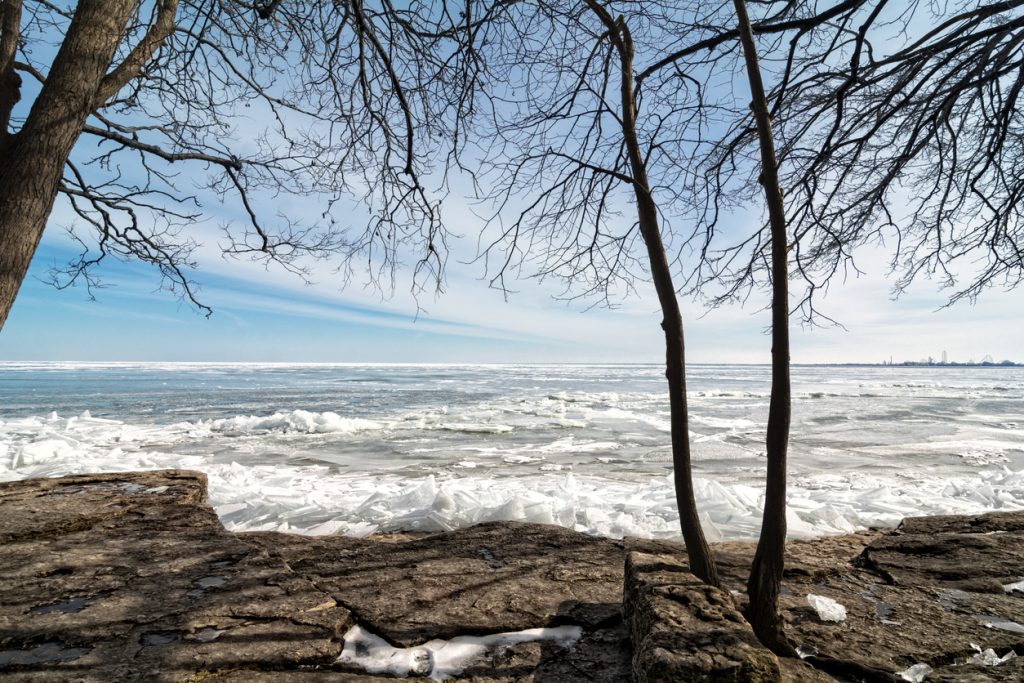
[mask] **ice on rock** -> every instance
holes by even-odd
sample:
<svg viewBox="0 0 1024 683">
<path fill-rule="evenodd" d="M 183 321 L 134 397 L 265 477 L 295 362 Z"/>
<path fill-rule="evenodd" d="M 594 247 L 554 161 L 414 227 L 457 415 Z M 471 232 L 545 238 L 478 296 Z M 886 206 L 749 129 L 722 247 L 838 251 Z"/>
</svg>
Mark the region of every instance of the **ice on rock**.
<svg viewBox="0 0 1024 683">
<path fill-rule="evenodd" d="M 917 663 L 906 669 L 897 673 L 898 676 L 904 680 L 913 683 L 922 683 L 933 670 L 928 664 L 922 663 Z"/>
<path fill-rule="evenodd" d="M 970 646 L 978 652 L 967 663 L 972 664 L 986 666 L 997 666 L 1017 658 L 1016 652 L 1011 649 L 1004 656 L 1000 657 L 992 648 L 983 649 L 978 645 L 972 642 Z"/>
<path fill-rule="evenodd" d="M 553 641 L 563 647 L 571 647 L 583 635 L 580 626 L 563 626 L 551 628 L 540 628 L 482 636 L 460 636 L 447 640 L 432 640 L 419 646 L 407 648 L 398 648 L 356 624 L 344 635 L 344 648 L 337 662 L 375 674 L 381 673 L 399 677 L 416 676 L 428 676 L 435 680 L 443 681 L 458 675 L 490 650 L 522 643 L 543 640 Z"/>
<path fill-rule="evenodd" d="M 816 611 L 820 620 L 827 622 L 842 622 L 846 620 L 847 616 L 847 612 L 845 607 L 833 599 L 826 596 L 811 594 L 807 594 L 807 601 Z"/>
<path fill-rule="evenodd" d="M 796 649 L 797 654 L 801 659 L 805 659 L 809 657 L 816 656 L 819 654 L 819 650 L 813 645 L 801 644 Z"/>
<path fill-rule="evenodd" d="M 1022 580 L 1008 584 L 1005 584 L 1003 587 L 1006 593 L 1012 593 L 1017 592 L 1024 593 L 1024 578 Z"/>
</svg>

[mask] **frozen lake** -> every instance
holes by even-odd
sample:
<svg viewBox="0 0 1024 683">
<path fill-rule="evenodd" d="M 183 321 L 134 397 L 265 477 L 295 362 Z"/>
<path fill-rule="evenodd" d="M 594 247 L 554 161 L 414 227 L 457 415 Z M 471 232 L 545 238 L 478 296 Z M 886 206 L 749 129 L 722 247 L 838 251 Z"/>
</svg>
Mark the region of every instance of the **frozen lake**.
<svg viewBox="0 0 1024 683">
<path fill-rule="evenodd" d="M 679 536 L 670 476 L 667 394 L 661 368 L 651 365 L 492 366 L 0 363 L 0 480 L 74 473 L 179 467 L 208 473 L 211 502 L 229 528 L 360 534 L 399 529 L 446 530 L 484 520 L 509 519 L 555 523 L 600 535 Z M 794 367 L 794 413 L 790 461 L 790 534 L 796 536 L 837 533 L 868 525 L 892 525 L 905 515 L 1024 509 L 1024 368 L 840 367 Z M 710 538 L 752 537 L 759 529 L 769 374 L 767 366 L 696 366 L 689 369 L 692 432 L 698 500 Z"/>
</svg>

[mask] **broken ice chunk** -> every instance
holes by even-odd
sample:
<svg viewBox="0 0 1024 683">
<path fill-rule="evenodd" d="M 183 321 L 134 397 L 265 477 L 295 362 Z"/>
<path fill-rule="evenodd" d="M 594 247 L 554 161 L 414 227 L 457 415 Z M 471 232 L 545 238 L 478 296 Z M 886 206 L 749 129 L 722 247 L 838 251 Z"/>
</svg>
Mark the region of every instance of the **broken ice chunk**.
<svg viewBox="0 0 1024 683">
<path fill-rule="evenodd" d="M 978 651 L 967 663 L 972 664 L 986 666 L 997 666 L 1016 658 L 1016 652 L 1012 649 L 1001 658 L 993 649 L 989 648 L 983 650 L 978 646 L 972 643 L 972 647 Z"/>
<path fill-rule="evenodd" d="M 918 663 L 896 674 L 904 680 L 913 683 L 921 683 L 934 670 L 930 666 L 924 663 Z"/>
<path fill-rule="evenodd" d="M 811 607 L 815 609 L 820 620 L 828 622 L 844 622 L 847 616 L 846 608 L 841 604 L 834 600 L 825 596 L 813 594 L 807 594 L 807 600 Z"/>
</svg>

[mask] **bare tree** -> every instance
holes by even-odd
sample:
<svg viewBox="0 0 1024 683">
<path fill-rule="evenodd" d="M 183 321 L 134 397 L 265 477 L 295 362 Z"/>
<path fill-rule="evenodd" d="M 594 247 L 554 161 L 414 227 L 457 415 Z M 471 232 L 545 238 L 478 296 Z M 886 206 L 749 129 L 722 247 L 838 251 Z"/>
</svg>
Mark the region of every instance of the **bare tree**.
<svg viewBox="0 0 1024 683">
<path fill-rule="evenodd" d="M 70 227 L 83 246 L 81 255 L 55 274 L 56 284 L 93 283 L 93 267 L 111 256 L 138 259 L 157 267 L 167 287 L 205 311 L 190 278 L 196 241 L 192 225 L 204 215 L 203 200 L 223 196 L 243 218 L 226 226 L 226 253 L 273 261 L 302 274 L 305 257 L 367 258 L 370 279 L 389 279 L 405 244 L 413 251 L 419 283 L 440 282 L 446 238 L 433 200 L 420 180 L 432 161 L 433 140 L 454 128 L 451 120 L 460 103 L 452 99 L 443 34 L 455 20 L 429 3 L 414 2 L 398 10 L 389 2 L 283 3 L 276 0 L 240 2 L 217 0 L 81 0 L 70 7 L 42 0 L 4 0 L 0 7 L 0 305 L 0 327 L 4 323 L 57 199 L 66 203 L 78 218 Z M 274 213 L 270 199 L 280 193 L 311 195 L 323 202 L 316 222 Z M 364 199 L 369 219 L 355 230 L 335 222 L 335 204 L 350 196 Z M 192 190 L 185 183 L 206 177 Z"/>
<path fill-rule="evenodd" d="M 748 617 L 759 640 L 779 655 L 794 656 L 795 651 L 785 636 L 778 608 L 778 599 L 783 574 L 787 525 L 786 520 L 787 459 L 792 407 L 790 377 L 788 238 L 783 194 L 781 190 L 768 101 L 766 97 L 751 25 L 744 0 L 734 0 L 752 100 L 751 104 L 759 141 L 761 164 L 760 183 L 763 187 L 768 210 L 771 239 L 772 333 L 772 378 L 766 440 L 767 462 L 766 493 L 761 530 L 747 586 L 750 603 Z"/>
<path fill-rule="evenodd" d="M 478 145 L 464 155 L 482 163 L 476 179 L 482 196 L 491 201 L 490 229 L 480 249 L 494 286 L 507 289 L 506 278 L 521 272 L 528 260 L 538 264 L 541 277 L 563 279 L 568 296 L 590 296 L 609 302 L 648 276 L 659 298 L 666 349 L 666 376 L 669 394 L 673 472 L 681 528 L 692 571 L 708 584 L 720 585 L 717 569 L 701 527 L 693 486 L 686 389 L 684 329 L 673 269 L 677 266 L 665 240 L 673 237 L 657 199 L 683 170 L 672 161 L 652 164 L 652 155 L 663 154 L 658 145 L 685 131 L 687 115 L 701 115 L 689 100 L 690 94 L 665 98 L 667 116 L 652 119 L 640 104 L 634 82 L 636 46 L 628 19 L 615 16 L 600 0 L 588 0 L 584 4 L 554 2 L 485 4 L 474 15 L 488 18 L 463 50 L 477 53 L 482 100 L 473 123 Z M 665 126 L 665 139 L 648 137 L 650 130 Z M 622 212 L 631 204 L 629 219 Z"/>
<path fill-rule="evenodd" d="M 789 416 L 788 339 L 790 264 L 796 312 L 811 322 L 822 318 L 817 295 L 856 266 L 852 255 L 862 246 L 888 238 L 900 289 L 919 275 L 939 275 L 952 287 L 959 275 L 954 264 L 978 257 L 983 261 L 951 298 L 971 298 L 992 284 L 1017 285 L 1024 269 L 1019 208 L 1021 117 L 1016 106 L 1021 86 L 1022 2 L 891 3 L 886 0 L 776 1 L 752 2 L 759 16 L 736 27 L 736 2 L 623 2 L 492 4 L 475 13 L 495 21 L 475 48 L 493 89 L 480 125 L 493 133 L 482 150 L 484 184 L 499 201 L 491 219 L 498 233 L 481 247 L 498 288 L 532 261 L 541 277 L 564 279 L 568 296 L 593 296 L 608 304 L 662 268 L 650 252 L 656 225 L 676 292 L 700 292 L 712 306 L 749 297 L 754 287 L 773 290 L 773 390 L 767 438 L 768 478 L 762 535 L 748 587 L 751 620 L 762 640 L 780 654 L 792 654 L 777 613 L 777 595 L 784 560 L 786 467 Z M 762 193 L 768 200 L 768 220 L 751 230 L 736 231 L 730 223 Z M 731 89 L 742 75 L 768 83 L 754 94 L 755 117 Z M 623 190 L 632 195 L 637 220 L 624 219 Z M 696 518 L 680 503 L 683 525 Z M 663 312 L 672 308 L 658 287 Z M 755 65 L 755 36 L 763 58 Z"/>
<path fill-rule="evenodd" d="M 934 278 L 949 294 L 948 303 L 974 299 L 989 287 L 1013 288 L 1024 280 L 1024 226 L 1021 219 L 1024 123 L 1019 102 L 1024 80 L 1024 1 L 997 2 L 895 3 L 884 0 L 837 0 L 822 7 L 812 2 L 757 3 L 765 18 L 752 21 L 753 33 L 763 39 L 762 60 L 777 145 L 791 238 L 791 257 L 801 317 L 809 321 L 825 317 L 815 303 L 831 284 L 859 271 L 856 255 L 864 245 L 885 245 L 897 295 L 919 278 Z M 707 198 L 719 210 L 726 210 L 737 197 L 750 197 L 757 180 L 746 161 L 757 142 L 756 128 L 738 115 L 705 159 L 702 183 L 717 190 Z M 715 251 L 704 280 L 721 288 L 721 300 L 741 298 L 768 279 L 770 231 L 764 229 Z M 725 54 L 718 34 L 702 41 Z M 674 62 L 685 67 L 697 53 L 687 53 Z"/>
</svg>

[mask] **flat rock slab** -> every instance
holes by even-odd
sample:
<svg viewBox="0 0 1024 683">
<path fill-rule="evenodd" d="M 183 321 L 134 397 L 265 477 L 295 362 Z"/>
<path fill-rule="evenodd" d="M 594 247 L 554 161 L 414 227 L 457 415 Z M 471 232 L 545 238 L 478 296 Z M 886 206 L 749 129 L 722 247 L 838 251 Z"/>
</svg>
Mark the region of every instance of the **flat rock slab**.
<svg viewBox="0 0 1024 683">
<path fill-rule="evenodd" d="M 776 683 L 782 680 L 777 658 L 759 643 L 728 592 L 704 584 L 689 572 L 677 555 L 632 552 L 627 556 L 625 568 L 624 616 L 633 644 L 632 677 L 637 682 L 712 681 Z"/>
<path fill-rule="evenodd" d="M 428 640 L 572 624 L 583 627 L 583 638 L 571 649 L 539 641 L 499 649 L 472 665 L 459 679 L 487 683 L 538 681 L 570 683 L 646 680 L 778 680 L 817 683 L 833 680 L 889 680 L 916 662 L 933 667 L 926 681 L 1024 681 L 1024 656 L 993 667 L 972 663 L 973 645 L 1024 655 L 1024 593 L 1007 594 L 1002 586 L 1024 578 L 1024 513 L 906 520 L 900 529 L 789 543 L 781 604 L 789 635 L 810 658 L 777 662 L 762 652 L 740 616 L 753 543 L 724 543 L 714 546 L 723 578 L 736 595 L 706 588 L 685 572 L 685 549 L 673 543 L 595 538 L 553 526 L 502 522 L 441 534 L 408 534 L 359 538 L 227 533 L 206 501 L 205 476 L 196 472 L 162 471 L 42 479 L 0 484 L 0 679 L 15 681 L 346 681 L 371 683 L 390 679 L 338 667 L 344 634 L 355 622 L 398 646 L 417 646 Z M 843 623 L 823 623 L 807 602 L 809 592 L 832 597 L 848 608 Z M 627 581 L 622 570 L 628 553 L 632 557 Z M 624 584 L 628 621 L 621 617 Z M 733 672 L 733 677 L 708 677 L 711 672 Z"/>
<path fill-rule="evenodd" d="M 340 635 L 352 624 L 350 613 L 308 580 L 293 573 L 284 562 L 228 533 L 205 502 L 205 477 L 195 472 L 157 472 L 29 480 L 0 486 L 0 610 L 0 671 L 5 680 L 179 681 L 210 672 L 257 665 L 267 669 L 333 662 L 341 650 Z"/>
<path fill-rule="evenodd" d="M 816 653 L 816 664 L 841 675 L 883 680 L 920 663 L 933 667 L 926 681 L 1000 681 L 1023 680 L 1020 658 L 995 666 L 971 665 L 976 646 L 993 649 L 1000 657 L 1013 650 L 1024 656 L 1024 593 L 1007 593 L 1002 586 L 1024 578 L 1024 512 L 1007 512 L 975 516 L 910 518 L 894 531 L 837 538 L 832 544 L 856 542 L 845 548 L 846 559 L 816 572 L 787 571 L 781 603 L 791 639 L 807 653 Z M 823 622 L 806 600 L 808 593 L 831 597 L 846 607 L 848 618 L 842 623 Z M 812 553 L 817 541 L 788 549 L 799 558 Z"/>
<path fill-rule="evenodd" d="M 411 647 L 435 638 L 446 639 L 461 635 L 481 635 L 570 624 L 582 626 L 585 634 L 569 654 L 538 642 L 507 648 L 464 674 L 467 679 L 481 682 L 530 680 L 619 682 L 628 679 L 630 648 L 621 618 L 623 543 L 581 534 L 556 526 L 500 521 L 445 533 L 377 538 L 306 537 L 272 533 L 248 533 L 239 535 L 287 562 L 294 572 L 309 578 L 352 612 L 358 624 L 398 646 Z"/>
<path fill-rule="evenodd" d="M 343 635 L 355 622 L 400 646 L 418 645 L 428 640 L 568 624 L 581 624 L 585 633 L 571 650 L 544 641 L 495 649 L 459 677 L 476 683 L 620 681 L 628 679 L 630 647 L 621 619 L 623 544 L 551 526 L 508 523 L 483 525 L 451 534 L 382 536 L 369 539 L 302 537 L 284 534 L 234 534 L 225 530 L 206 501 L 206 477 L 196 472 L 161 471 L 31 480 L 0 485 L 0 679 L 19 681 L 200 681 L 374 681 L 387 679 L 341 668 L 335 662 L 344 644 Z"/>
<path fill-rule="evenodd" d="M 568 624 L 594 627 L 618 621 L 621 615 L 623 543 L 581 534 L 561 527 L 501 521 L 390 543 L 340 537 L 291 537 L 283 544 L 279 534 L 242 534 L 288 562 L 293 571 L 315 578 L 316 584 L 351 609 L 360 624 L 393 643 L 408 647 L 433 638 L 449 638 L 459 635 L 482 634 Z"/>
</svg>

